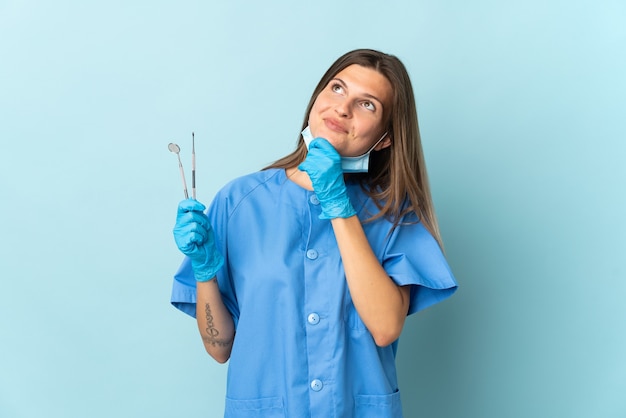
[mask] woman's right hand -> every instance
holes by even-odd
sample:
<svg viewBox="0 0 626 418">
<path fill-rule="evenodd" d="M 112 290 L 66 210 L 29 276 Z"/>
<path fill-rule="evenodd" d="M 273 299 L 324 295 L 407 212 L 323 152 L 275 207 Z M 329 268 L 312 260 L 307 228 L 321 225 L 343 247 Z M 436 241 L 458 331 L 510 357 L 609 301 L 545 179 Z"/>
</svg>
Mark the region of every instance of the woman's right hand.
<svg viewBox="0 0 626 418">
<path fill-rule="evenodd" d="M 330 143 L 326 139 L 318 137 L 314 139 L 309 145 L 309 149 L 306 158 L 297 168 L 308 173 L 314 190 L 321 204 L 322 212 L 319 219 L 348 218 L 356 214 L 356 213 L 348 197 L 341 165 L 341 156 Z"/>
<path fill-rule="evenodd" d="M 195 277 L 197 281 L 205 282 L 214 278 L 218 270 L 222 267 L 224 260 L 222 256 L 217 249 L 215 242 L 214 233 L 207 216 L 204 212 L 206 208 L 203 204 L 193 199 L 185 199 L 179 203 L 177 214 L 176 223 L 173 231 L 176 244 L 181 252 L 190 258 Z"/>
</svg>

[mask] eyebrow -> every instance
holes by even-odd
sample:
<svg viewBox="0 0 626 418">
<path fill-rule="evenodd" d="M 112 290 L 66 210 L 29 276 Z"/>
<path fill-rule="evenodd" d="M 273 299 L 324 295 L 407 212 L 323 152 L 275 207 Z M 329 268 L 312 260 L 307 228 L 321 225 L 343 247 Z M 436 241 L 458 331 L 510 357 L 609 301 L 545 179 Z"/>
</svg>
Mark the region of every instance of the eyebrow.
<svg viewBox="0 0 626 418">
<path fill-rule="evenodd" d="M 372 99 L 376 101 L 380 104 L 381 107 L 384 107 L 383 101 L 373 95 L 368 93 L 364 93 L 363 96 L 368 97 L 366 98 Z M 336 77 L 331 80 L 332 81 L 336 81 L 340 83 L 343 87 L 348 88 L 347 84 L 341 79 Z"/>
</svg>

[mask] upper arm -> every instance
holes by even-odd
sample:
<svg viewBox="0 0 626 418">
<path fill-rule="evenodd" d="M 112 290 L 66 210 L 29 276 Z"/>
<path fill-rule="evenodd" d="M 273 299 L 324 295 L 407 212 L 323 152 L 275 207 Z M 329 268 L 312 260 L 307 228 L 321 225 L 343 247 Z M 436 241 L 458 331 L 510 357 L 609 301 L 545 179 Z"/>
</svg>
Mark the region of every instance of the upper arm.
<svg viewBox="0 0 626 418">
<path fill-rule="evenodd" d="M 410 303 L 411 289 L 412 285 L 405 285 L 403 286 L 399 286 L 399 290 L 401 295 L 402 302 L 401 307 L 401 311 L 402 315 L 406 317 L 408 314 Z"/>
</svg>

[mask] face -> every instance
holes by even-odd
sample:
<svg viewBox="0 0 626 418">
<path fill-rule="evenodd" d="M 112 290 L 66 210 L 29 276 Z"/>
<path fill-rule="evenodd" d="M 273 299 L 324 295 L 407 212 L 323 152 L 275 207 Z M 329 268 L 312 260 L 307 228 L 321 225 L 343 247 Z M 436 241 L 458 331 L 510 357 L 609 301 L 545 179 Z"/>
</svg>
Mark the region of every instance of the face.
<svg viewBox="0 0 626 418">
<path fill-rule="evenodd" d="M 358 156 L 368 151 L 381 137 L 385 132 L 386 117 L 391 109 L 392 87 L 387 78 L 375 70 L 354 64 L 339 72 L 329 83 L 316 98 L 309 115 L 309 126 L 314 137 L 322 137 L 328 140 L 342 156 Z M 391 143 L 386 137 L 375 149 L 382 149 Z"/>
</svg>

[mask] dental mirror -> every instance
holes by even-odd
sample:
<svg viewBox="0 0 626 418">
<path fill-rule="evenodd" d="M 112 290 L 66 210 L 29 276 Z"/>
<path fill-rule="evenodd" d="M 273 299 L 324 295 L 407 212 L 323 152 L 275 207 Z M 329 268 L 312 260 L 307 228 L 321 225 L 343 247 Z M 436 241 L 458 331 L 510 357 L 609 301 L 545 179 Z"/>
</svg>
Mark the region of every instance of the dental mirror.
<svg viewBox="0 0 626 418">
<path fill-rule="evenodd" d="M 177 144 L 173 143 L 169 143 L 168 146 L 169 151 L 170 151 L 176 154 L 178 158 L 180 172 L 183 185 L 185 199 L 188 199 L 188 194 L 186 181 L 182 164 L 179 153 L 180 153 L 180 148 Z"/>
</svg>

